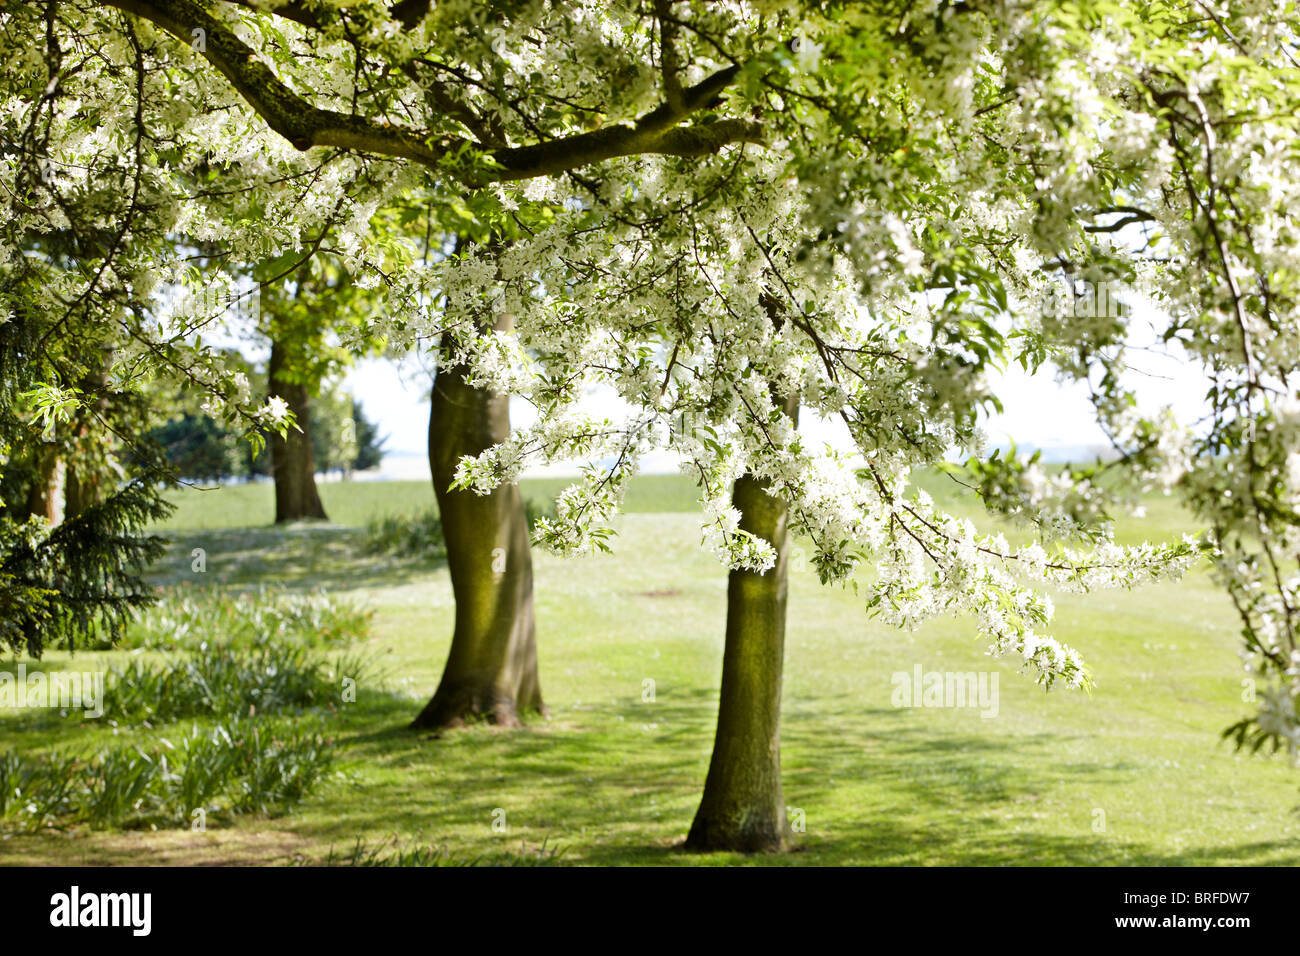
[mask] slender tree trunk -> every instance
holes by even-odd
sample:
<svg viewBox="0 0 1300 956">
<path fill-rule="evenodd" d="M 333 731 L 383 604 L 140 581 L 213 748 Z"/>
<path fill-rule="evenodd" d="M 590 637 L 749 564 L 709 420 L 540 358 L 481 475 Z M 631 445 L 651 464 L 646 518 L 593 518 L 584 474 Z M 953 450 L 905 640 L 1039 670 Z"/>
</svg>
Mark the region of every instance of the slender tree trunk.
<svg viewBox="0 0 1300 956">
<path fill-rule="evenodd" d="M 275 485 L 276 523 L 308 519 L 328 520 L 314 480 L 315 469 L 310 432 L 309 392 L 305 384 L 288 380 L 284 370 L 288 360 L 287 349 L 279 342 L 273 341 L 268 372 L 270 394 L 281 397 L 295 416 L 299 430 L 291 428 L 283 438 L 275 433 L 271 433 L 268 444 L 271 452 L 272 470 Z"/>
<path fill-rule="evenodd" d="M 485 497 L 468 490 L 449 490 L 460 458 L 477 454 L 509 436 L 509 396 L 477 389 L 466 383 L 462 367 L 440 368 L 434 382 L 429 431 L 429 459 L 444 535 L 455 600 L 455 624 L 449 656 L 437 692 L 411 725 L 416 729 L 451 727 L 479 717 L 501 726 L 518 726 L 526 713 L 544 713 L 537 667 L 529 530 L 518 485 L 506 484 Z"/>
<path fill-rule="evenodd" d="M 65 517 L 72 518 L 89 508 L 100 500 L 100 489 L 97 483 L 88 482 L 83 480 L 81 471 L 75 467 L 67 467 L 64 496 L 65 504 Z"/>
<path fill-rule="evenodd" d="M 778 552 L 775 566 L 763 574 L 735 569 L 729 574 L 727 622 L 718 720 L 715 741 L 702 799 L 685 844 L 688 849 L 699 851 L 775 852 L 785 848 L 789 831 L 781 784 L 779 726 L 786 618 L 789 549 L 786 505 L 768 493 L 766 482 L 746 473 L 735 482 L 732 502 L 741 514 L 740 528 L 768 540 Z M 797 402 L 792 398 L 786 405 L 786 412 L 797 419 Z"/>
<path fill-rule="evenodd" d="M 66 467 L 64 497 L 64 517 L 71 519 L 104 499 L 104 467 L 81 468 L 70 464 Z M 109 402 L 105 392 L 107 381 L 107 367 L 113 353 L 109 350 L 96 370 L 87 376 L 83 383 L 83 391 L 99 395 L 95 401 L 99 414 L 99 421 L 107 420 L 109 412 Z M 107 449 L 100 448 L 96 450 L 93 434 L 94 423 L 90 417 L 82 414 L 76 428 L 77 445 L 82 461 L 95 450 L 97 454 L 109 455 Z"/>
<path fill-rule="evenodd" d="M 34 479 L 27 492 L 26 511 L 29 516 L 42 516 L 51 526 L 60 523 L 64 517 L 61 505 L 65 471 L 59 455 L 59 446 L 54 443 L 40 445 L 35 455 Z"/>
</svg>

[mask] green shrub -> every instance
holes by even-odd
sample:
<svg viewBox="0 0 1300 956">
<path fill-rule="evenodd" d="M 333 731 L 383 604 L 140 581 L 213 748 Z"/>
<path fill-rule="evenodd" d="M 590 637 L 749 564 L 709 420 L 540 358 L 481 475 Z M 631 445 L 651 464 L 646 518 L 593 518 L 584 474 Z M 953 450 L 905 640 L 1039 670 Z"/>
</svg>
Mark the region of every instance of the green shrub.
<svg viewBox="0 0 1300 956">
<path fill-rule="evenodd" d="M 332 743 L 316 730 L 293 724 L 233 720 L 206 730 L 195 727 L 176 744 L 161 737 L 147 749 L 131 745 L 105 748 L 84 759 L 64 754 L 25 757 L 12 752 L 0 753 L 0 827 L 35 830 L 81 824 L 96 828 L 142 826 L 188 826 L 197 811 L 216 817 L 251 813 L 272 814 L 286 812 L 303 799 L 327 773 L 332 763 Z"/>
<path fill-rule="evenodd" d="M 0 819 L 16 816 L 26 819 L 28 828 L 37 829 L 67 813 L 73 804 L 77 765 L 76 758 L 63 754 L 58 754 L 27 759 L 11 752 L 0 755 Z"/>
<path fill-rule="evenodd" d="M 124 644 L 163 652 L 161 662 L 133 656 L 129 663 L 110 666 L 103 704 L 105 720 L 157 725 L 185 718 L 206 717 L 220 721 L 204 730 L 196 726 L 177 738 L 173 732 L 136 744 L 105 747 L 85 757 L 59 753 L 31 756 L 0 752 L 0 828 L 30 830 L 81 825 L 93 827 L 187 826 L 195 815 L 271 814 L 289 809 L 312 790 L 331 766 L 331 743 L 317 731 L 266 717 L 335 708 L 341 701 L 344 679 L 370 679 L 368 663 L 355 653 L 343 652 L 330 662 L 315 649 L 322 644 L 341 644 L 367 634 L 372 613 L 351 602 L 320 593 L 301 595 L 269 590 L 241 593 L 213 590 L 169 595 L 133 625 Z"/>
<path fill-rule="evenodd" d="M 436 509 L 429 508 L 411 517 L 402 511 L 370 519 L 366 527 L 364 538 L 364 552 L 371 554 L 392 554 L 404 557 L 441 557 L 446 555 L 446 545 L 439 514 Z M 524 504 L 525 515 L 530 532 L 540 518 L 556 519 L 557 515 L 555 503 L 550 500 L 525 499 Z"/>
<path fill-rule="evenodd" d="M 275 640 L 299 643 L 310 647 L 342 645 L 367 637 L 374 612 L 357 602 L 322 591 L 295 593 L 279 588 L 263 588 L 251 591 L 190 589 L 166 591 L 156 605 L 144 612 L 128 626 L 117 648 L 165 650 L 196 650 L 204 644 L 223 643 L 253 645 Z M 101 639 L 94 649 L 107 650 L 112 645 Z"/>
<path fill-rule="evenodd" d="M 134 659 L 125 667 L 112 667 L 109 671 L 104 706 L 104 717 L 126 723 L 147 722 L 155 724 L 193 716 L 235 717 L 332 706 L 340 700 L 341 684 L 345 677 L 359 683 L 368 666 L 358 655 L 343 655 L 331 664 L 314 656 L 303 645 L 267 642 L 249 648 L 226 643 L 206 644 L 179 660 L 168 660 L 160 665 Z"/>
<path fill-rule="evenodd" d="M 366 527 L 364 539 L 364 551 L 370 554 L 393 554 L 405 557 L 440 557 L 445 555 L 445 541 L 440 519 L 435 509 L 428 509 L 411 517 L 401 512 L 381 516 L 370 520 Z"/>
<path fill-rule="evenodd" d="M 530 498 L 525 500 L 524 505 L 526 518 L 530 532 L 535 530 L 538 520 L 544 518 L 554 522 L 558 517 L 557 507 L 554 500 L 548 499 L 539 501 Z"/>
<path fill-rule="evenodd" d="M 92 772 L 86 773 L 81 798 L 72 809 L 81 819 L 95 827 L 105 827 L 131 816 L 143 803 L 147 794 L 158 785 L 160 774 L 159 763 L 139 750 L 121 748 L 102 751 L 98 757 L 98 763 L 92 762 L 90 766 Z"/>
<path fill-rule="evenodd" d="M 274 813 L 280 808 L 294 805 L 307 795 L 331 764 L 331 757 L 327 742 L 318 735 L 302 735 L 269 729 L 264 733 L 255 728 L 236 752 L 240 761 L 232 793 L 232 806 L 236 813 Z"/>
<path fill-rule="evenodd" d="M 223 726 L 218 726 L 205 733 L 195 731 L 182 740 L 174 760 L 168 758 L 167 753 L 159 753 L 159 764 L 163 769 L 165 806 L 179 807 L 191 814 L 195 808 L 206 808 L 216 801 L 234 775 L 239 761 L 236 741 Z"/>
</svg>

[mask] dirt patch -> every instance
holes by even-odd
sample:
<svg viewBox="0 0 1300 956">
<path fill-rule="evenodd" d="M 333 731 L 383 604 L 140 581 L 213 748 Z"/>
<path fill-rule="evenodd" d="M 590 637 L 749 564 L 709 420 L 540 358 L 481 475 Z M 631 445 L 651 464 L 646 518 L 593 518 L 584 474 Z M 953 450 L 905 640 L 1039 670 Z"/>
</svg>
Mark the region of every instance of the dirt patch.
<svg viewBox="0 0 1300 956">
<path fill-rule="evenodd" d="M 288 830 L 231 828 L 199 832 L 186 830 L 115 833 L 54 833 L 13 836 L 0 841 L 0 865 L 38 866 L 43 865 L 88 866 L 226 866 L 281 865 L 291 863 L 300 855 L 310 855 L 311 842 Z"/>
</svg>

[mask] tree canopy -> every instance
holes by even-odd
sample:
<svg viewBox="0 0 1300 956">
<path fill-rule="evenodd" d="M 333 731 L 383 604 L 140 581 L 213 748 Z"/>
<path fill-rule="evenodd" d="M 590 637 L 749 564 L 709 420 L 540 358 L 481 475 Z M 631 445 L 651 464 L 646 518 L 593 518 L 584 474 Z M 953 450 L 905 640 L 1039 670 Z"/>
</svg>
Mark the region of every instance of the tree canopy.
<svg viewBox="0 0 1300 956">
<path fill-rule="evenodd" d="M 726 491 L 739 474 L 753 474 L 789 505 L 791 529 L 812 539 L 823 580 L 856 581 L 870 609 L 904 626 L 954 610 L 974 613 L 994 652 L 1016 656 L 1040 681 L 1087 685 L 1082 659 L 1045 633 L 1053 609 L 1040 586 L 1128 586 L 1182 570 L 1206 553 L 1242 617 L 1246 668 L 1269 686 L 1237 740 L 1299 745 L 1300 398 L 1290 378 L 1300 349 L 1296 271 L 1300 92 L 1293 2 L 712 2 L 681 0 L 234 3 L 217 0 L 24 3 L 0 16 L 0 43 L 13 66 L 0 81 L 4 238 L 0 280 L 13 322 L 93 327 L 120 344 L 119 376 L 146 363 L 210 391 L 228 414 L 258 425 L 279 418 L 223 373 L 196 337 L 218 310 L 158 320 L 155 291 L 186 282 L 238 297 L 231 272 L 194 271 L 176 236 L 206 248 L 208 264 L 285 257 L 281 277 L 325 252 L 385 305 L 352 345 L 381 336 L 400 349 L 436 336 L 474 382 L 529 399 L 542 411 L 537 424 L 460 466 L 460 481 L 485 492 L 540 457 L 604 460 L 564 494 L 539 538 L 565 552 L 603 546 L 626 480 L 648 448 L 675 450 L 701 484 L 708 539 L 731 567 L 765 568 L 774 558 L 763 540 L 741 530 Z M 979 415 L 998 402 L 989 373 L 1011 362 L 1086 383 L 1117 456 L 1048 475 L 1035 461 L 987 453 Z M 1194 422 L 1143 405 L 1129 369 L 1138 300 L 1153 303 L 1159 341 L 1204 370 L 1205 416 Z M 944 514 L 908 484 L 909 472 L 956 456 L 992 511 L 1022 520 L 1035 539 L 1023 547 Z M 1123 548 L 1110 538 L 1108 516 L 1138 491 L 1176 490 L 1210 529 L 1205 538 Z M 810 448 L 781 409 L 795 395 L 808 415 L 841 420 L 852 451 Z M 80 242 L 75 267 L 58 268 L 23 250 L 70 229 Z M 632 411 L 602 420 L 578 412 L 585 388 L 609 386 Z M 39 386 L 46 408 L 79 401 L 72 379 L 51 376 Z M 1116 290 L 1127 308 L 1078 308 L 1077 285 Z M 428 256 L 431 235 L 467 235 L 452 254 Z"/>
</svg>

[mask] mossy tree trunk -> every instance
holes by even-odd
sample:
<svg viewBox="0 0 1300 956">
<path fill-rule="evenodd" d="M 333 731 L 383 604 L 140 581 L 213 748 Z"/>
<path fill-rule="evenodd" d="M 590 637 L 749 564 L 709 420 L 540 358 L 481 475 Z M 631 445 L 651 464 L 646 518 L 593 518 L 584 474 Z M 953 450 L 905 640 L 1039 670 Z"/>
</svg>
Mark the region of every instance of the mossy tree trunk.
<svg viewBox="0 0 1300 956">
<path fill-rule="evenodd" d="M 464 367 L 440 367 L 434 382 L 429 429 L 429 461 L 442 524 L 455 600 L 455 623 L 449 655 L 436 693 L 411 726 L 418 729 L 437 729 L 480 718 L 501 726 L 520 726 L 522 715 L 544 712 L 538 676 L 529 531 L 519 486 L 506 483 L 487 496 L 451 488 L 458 462 L 465 455 L 476 455 L 509 436 L 509 396 L 474 388 L 466 382 Z"/>
<path fill-rule="evenodd" d="M 780 711 L 786 619 L 789 552 L 787 505 L 768 493 L 767 482 L 746 473 L 737 480 L 732 492 L 733 503 L 741 515 L 740 528 L 770 541 L 777 553 L 776 565 L 764 573 L 733 569 L 729 575 L 726 633 L 717 730 L 703 795 L 686 842 L 687 849 L 698 851 L 776 852 L 786 848 L 789 832 L 780 773 Z M 786 413 L 797 419 L 797 398 L 785 402 Z"/>
<path fill-rule="evenodd" d="M 288 372 L 289 359 L 288 350 L 282 342 L 273 340 L 268 371 L 268 388 L 270 395 L 282 397 L 297 420 L 297 429 L 291 427 L 283 438 L 273 431 L 268 439 L 275 490 L 276 523 L 310 519 L 328 520 L 320 499 L 315 481 L 315 468 L 310 431 L 309 387 Z"/>
</svg>

